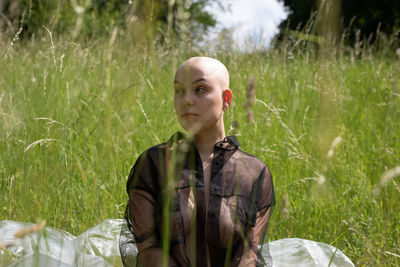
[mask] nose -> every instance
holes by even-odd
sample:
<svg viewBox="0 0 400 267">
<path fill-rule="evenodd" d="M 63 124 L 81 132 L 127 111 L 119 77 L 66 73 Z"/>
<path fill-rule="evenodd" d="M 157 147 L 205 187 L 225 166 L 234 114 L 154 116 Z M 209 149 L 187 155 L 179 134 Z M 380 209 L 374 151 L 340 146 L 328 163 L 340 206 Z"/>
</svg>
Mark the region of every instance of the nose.
<svg viewBox="0 0 400 267">
<path fill-rule="evenodd" d="M 182 102 L 184 106 L 192 106 L 193 104 L 193 99 L 192 95 L 189 90 L 187 90 L 183 97 Z"/>
</svg>

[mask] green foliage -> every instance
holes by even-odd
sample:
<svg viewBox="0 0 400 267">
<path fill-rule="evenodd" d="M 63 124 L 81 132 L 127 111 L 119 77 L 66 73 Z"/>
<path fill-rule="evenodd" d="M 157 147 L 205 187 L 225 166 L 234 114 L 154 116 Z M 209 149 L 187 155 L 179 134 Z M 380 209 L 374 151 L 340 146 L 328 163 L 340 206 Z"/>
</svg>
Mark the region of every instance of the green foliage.
<svg viewBox="0 0 400 267">
<path fill-rule="evenodd" d="M 70 1 L 63 1 L 41 0 L 19 0 L 19 9 L 21 13 L 19 25 L 24 28 L 25 34 L 30 35 L 42 29 L 42 25 L 53 31 L 58 31 L 62 32 L 72 27 L 74 19 L 72 5 L 71 7 Z"/>
<path fill-rule="evenodd" d="M 205 10 L 206 6 L 212 2 L 219 2 L 215 0 L 202 0 L 193 2 L 186 0 L 171 1 L 161 0 L 135 0 L 131 1 L 125 0 L 64 0 L 60 1 L 46 0 L 17 0 L 13 5 L 12 15 L 6 12 L 9 8 L 5 12 L 13 22 L 14 27 L 2 22 L 4 17 L 0 17 L 0 29 L 13 31 L 12 35 L 16 33 L 16 28 L 22 27 L 25 36 L 32 36 L 43 30 L 43 25 L 55 35 L 72 32 L 73 39 L 91 39 L 109 34 L 116 26 L 125 30 L 135 31 L 131 27 L 142 28 L 141 31 L 163 32 L 163 39 L 167 35 L 175 35 L 181 39 L 186 35 L 200 40 L 209 28 L 215 26 L 216 22 L 212 15 Z M 2 0 L 7 2 L 10 0 Z"/>
<path fill-rule="evenodd" d="M 302 31 L 307 30 L 307 22 L 314 21 L 316 16 L 318 17 L 319 6 L 324 5 L 335 4 L 339 5 L 341 29 L 343 34 L 345 34 L 346 40 L 353 44 L 363 39 L 365 43 L 371 43 L 379 38 L 383 34 L 387 36 L 393 35 L 397 38 L 397 46 L 400 36 L 400 2 L 396 0 L 384 0 L 380 1 L 372 0 L 365 1 L 365 0 L 340 1 L 304 0 L 280 0 L 290 11 L 288 18 L 280 24 L 281 29 L 299 30 Z M 340 34 L 338 39 L 343 38 Z M 394 45 L 394 48 L 399 47 Z"/>
<path fill-rule="evenodd" d="M 213 2 L 219 2 L 219 0 L 200 0 L 196 1 L 186 0 L 169 1 L 163 0 L 148 1 L 144 0 L 138 0 L 133 11 L 134 14 L 140 21 L 145 23 L 148 31 L 151 24 L 152 32 L 161 33 L 161 39 L 166 42 L 168 38 L 182 40 L 189 39 L 202 40 L 208 29 L 216 25 L 216 21 L 211 14 L 205 11 L 205 7 Z"/>
</svg>

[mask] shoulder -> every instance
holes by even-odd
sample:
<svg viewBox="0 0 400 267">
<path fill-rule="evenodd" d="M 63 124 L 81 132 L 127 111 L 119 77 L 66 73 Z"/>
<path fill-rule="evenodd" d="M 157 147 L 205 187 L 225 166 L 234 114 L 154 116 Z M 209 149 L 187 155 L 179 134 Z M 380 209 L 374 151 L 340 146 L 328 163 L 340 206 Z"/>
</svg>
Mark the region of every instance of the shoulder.
<svg viewBox="0 0 400 267">
<path fill-rule="evenodd" d="M 263 168 L 267 166 L 266 165 L 262 160 L 251 154 L 240 149 L 238 149 L 238 153 L 239 153 L 243 160 L 246 160 L 250 162 L 255 165 L 259 166 Z"/>
<path fill-rule="evenodd" d="M 134 169 L 136 167 L 137 169 L 138 165 L 142 165 L 145 162 L 155 162 L 164 149 L 163 148 L 163 144 L 159 144 L 154 146 L 153 146 L 140 153 L 140 154 L 137 158 L 134 165 Z"/>
<path fill-rule="evenodd" d="M 260 159 L 255 156 L 240 149 L 238 149 L 234 155 L 234 161 L 241 166 L 245 170 L 249 172 L 253 173 L 253 175 L 258 177 L 261 174 L 267 172 L 270 176 L 270 172 L 268 167 L 267 164 Z"/>
<path fill-rule="evenodd" d="M 162 155 L 165 150 L 165 144 L 163 143 L 151 147 L 141 153 L 132 167 L 128 177 L 127 184 L 127 192 L 135 188 L 140 188 L 155 195 L 156 193 L 155 186 L 158 182 L 160 164 L 162 164 Z"/>
<path fill-rule="evenodd" d="M 153 158 L 160 155 L 160 153 L 164 153 L 167 147 L 166 142 L 159 144 L 153 146 L 142 152 L 139 158 Z"/>
</svg>

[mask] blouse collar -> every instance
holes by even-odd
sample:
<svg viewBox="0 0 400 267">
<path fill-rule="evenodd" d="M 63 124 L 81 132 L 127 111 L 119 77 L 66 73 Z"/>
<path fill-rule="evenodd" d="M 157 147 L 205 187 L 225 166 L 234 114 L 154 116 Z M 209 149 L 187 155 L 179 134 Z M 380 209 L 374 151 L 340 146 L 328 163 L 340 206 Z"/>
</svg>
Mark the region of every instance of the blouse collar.
<svg viewBox="0 0 400 267">
<path fill-rule="evenodd" d="M 186 135 L 183 133 L 178 131 L 173 135 L 170 137 L 166 143 L 168 148 L 172 150 L 174 150 L 178 145 L 193 143 L 188 141 Z M 238 149 L 240 145 L 236 137 L 234 136 L 226 136 L 223 140 L 216 143 L 215 146 L 221 149 L 228 150 L 233 150 Z"/>
</svg>

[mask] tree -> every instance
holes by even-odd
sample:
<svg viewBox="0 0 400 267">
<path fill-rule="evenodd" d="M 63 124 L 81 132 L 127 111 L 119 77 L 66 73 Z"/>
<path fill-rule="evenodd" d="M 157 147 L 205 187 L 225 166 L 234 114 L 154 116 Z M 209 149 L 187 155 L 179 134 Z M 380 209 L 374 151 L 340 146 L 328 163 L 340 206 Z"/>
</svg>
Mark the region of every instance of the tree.
<svg viewBox="0 0 400 267">
<path fill-rule="evenodd" d="M 168 30 L 173 33 L 182 34 L 186 32 L 199 36 L 203 35 L 209 28 L 215 26 L 216 22 L 212 15 L 205 10 L 205 7 L 212 2 L 218 2 L 221 0 L 199 0 L 195 1 L 189 0 L 62 0 L 58 1 L 50 0 L 0 0 L 0 12 L 5 15 L 0 17 L 0 26 L 2 31 L 12 28 L 13 32 L 18 27 L 23 27 L 25 33 L 32 34 L 43 28 L 42 24 L 55 33 L 72 32 L 79 30 L 80 33 L 86 36 L 95 36 L 100 35 L 111 30 L 110 28 L 117 26 L 121 28 L 127 27 L 129 21 L 134 21 L 139 23 L 143 23 L 150 27 L 157 29 Z M 13 12 L 9 12 L 11 5 Z"/>
<path fill-rule="evenodd" d="M 399 36 L 400 24 L 400 0 L 343 0 L 339 2 L 340 26 L 341 30 L 347 29 L 348 33 L 348 41 L 354 42 L 358 35 L 361 38 L 376 40 L 377 36 L 377 31 L 389 35 L 395 35 Z M 322 0 L 318 1 L 310 0 L 280 0 L 284 5 L 290 9 L 290 13 L 288 17 L 280 26 L 281 30 L 287 29 L 294 30 L 304 30 L 307 21 L 309 21 L 313 14 L 317 14 L 314 19 L 318 19 L 319 6 L 334 1 L 330 0 Z"/>
<path fill-rule="evenodd" d="M 138 19 L 140 21 L 145 23 L 147 28 L 167 34 L 183 38 L 188 35 L 193 39 L 199 40 L 204 36 L 208 29 L 216 25 L 216 21 L 212 15 L 204 9 L 205 7 L 213 2 L 219 2 L 219 0 L 199 0 L 195 1 L 189 0 L 138 0 L 135 6 L 133 6 L 131 11 Z"/>
</svg>

